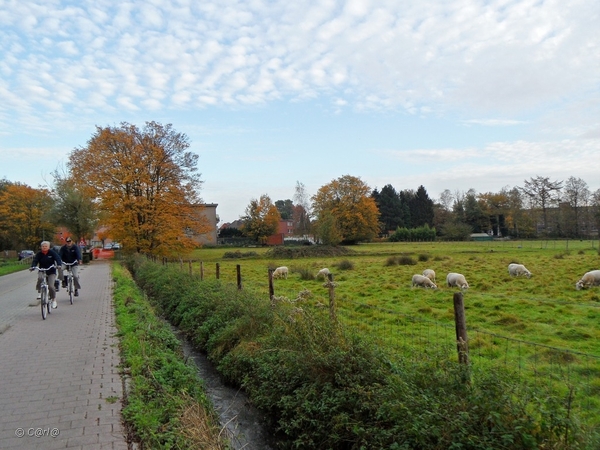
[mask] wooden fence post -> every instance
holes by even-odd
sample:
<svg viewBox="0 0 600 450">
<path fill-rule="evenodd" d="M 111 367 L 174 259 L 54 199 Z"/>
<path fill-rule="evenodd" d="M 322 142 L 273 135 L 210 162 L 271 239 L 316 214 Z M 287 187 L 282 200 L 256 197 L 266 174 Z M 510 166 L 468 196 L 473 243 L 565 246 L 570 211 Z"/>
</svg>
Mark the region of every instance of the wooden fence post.
<svg viewBox="0 0 600 450">
<path fill-rule="evenodd" d="M 327 274 L 328 284 L 327 282 L 329 293 L 329 311 L 331 323 L 335 325 L 337 321 L 335 302 L 335 286 L 333 282 L 333 274 Z"/>
<path fill-rule="evenodd" d="M 189 273 L 191 276 L 193 272 L 192 269 L 192 262 L 190 259 L 188 262 Z"/>
<path fill-rule="evenodd" d="M 237 275 L 237 282 L 238 290 L 241 290 L 242 288 L 241 275 L 241 265 L 239 264 L 236 265 Z"/>
<path fill-rule="evenodd" d="M 459 363 L 466 364 L 468 365 L 469 361 L 468 350 L 468 343 L 466 321 L 463 298 L 463 292 L 458 292 L 453 295 L 455 321 L 456 337 L 458 356 Z"/>
<path fill-rule="evenodd" d="M 274 306 L 274 294 L 273 277 L 273 273 L 274 269 L 269 268 L 268 270 L 268 274 L 269 294 L 269 298 L 271 302 L 271 306 Z"/>
<path fill-rule="evenodd" d="M 218 263 L 216 263 L 216 279 L 220 279 L 220 264 Z"/>
<path fill-rule="evenodd" d="M 203 280 L 204 276 L 204 268 L 202 260 L 200 263 L 200 277 L 201 281 Z"/>
</svg>

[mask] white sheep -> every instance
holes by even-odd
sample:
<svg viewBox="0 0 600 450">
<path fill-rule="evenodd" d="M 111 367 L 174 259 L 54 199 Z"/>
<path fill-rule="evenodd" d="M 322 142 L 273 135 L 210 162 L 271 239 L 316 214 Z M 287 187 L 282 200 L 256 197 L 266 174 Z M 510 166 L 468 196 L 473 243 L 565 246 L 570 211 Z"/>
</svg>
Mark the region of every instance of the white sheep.
<svg viewBox="0 0 600 450">
<path fill-rule="evenodd" d="M 425 269 L 422 274 L 424 276 L 428 278 L 434 283 L 436 282 L 435 277 L 436 275 L 434 270 L 430 269 Z"/>
<path fill-rule="evenodd" d="M 458 287 L 461 289 L 467 289 L 470 287 L 469 286 L 464 275 L 457 273 L 448 273 L 446 280 L 448 287 Z"/>
<path fill-rule="evenodd" d="M 580 280 L 575 285 L 577 290 L 594 286 L 600 286 L 600 270 L 594 270 L 588 272 L 584 274 Z"/>
<path fill-rule="evenodd" d="M 414 286 L 426 288 L 437 289 L 437 285 L 429 278 L 425 276 L 418 274 L 416 274 L 412 276 L 412 284 L 413 288 Z"/>
<path fill-rule="evenodd" d="M 332 273 L 330 271 L 328 268 L 324 268 L 320 270 L 319 271 L 316 276 L 316 278 L 321 278 L 319 277 L 328 278 L 328 275 Z"/>
<path fill-rule="evenodd" d="M 508 271 L 511 277 L 512 276 L 518 276 L 523 275 L 527 277 L 528 278 L 530 278 L 532 274 L 525 266 L 521 264 L 512 263 L 508 265 Z"/>
<path fill-rule="evenodd" d="M 272 277 L 273 279 L 282 277 L 285 279 L 287 279 L 288 272 L 288 268 L 284 266 L 283 266 L 276 268 L 273 272 Z"/>
</svg>

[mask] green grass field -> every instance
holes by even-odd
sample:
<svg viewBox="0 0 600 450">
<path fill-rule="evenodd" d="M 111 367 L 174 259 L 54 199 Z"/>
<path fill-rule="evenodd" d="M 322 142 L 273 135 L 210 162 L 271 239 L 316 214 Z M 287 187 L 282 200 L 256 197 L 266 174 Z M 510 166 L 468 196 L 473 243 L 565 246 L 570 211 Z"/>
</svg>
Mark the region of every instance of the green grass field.
<svg viewBox="0 0 600 450">
<path fill-rule="evenodd" d="M 500 364 L 512 367 L 526 380 L 544 385 L 563 395 L 573 394 L 575 403 L 587 413 L 597 417 L 600 410 L 600 287 L 577 291 L 574 283 L 587 271 L 600 268 L 597 241 L 496 241 L 491 242 L 429 243 L 390 243 L 366 244 L 350 247 L 354 254 L 341 257 L 278 259 L 268 257 L 266 248 L 231 249 L 211 248 L 198 250 L 193 256 L 192 270 L 198 274 L 201 260 L 206 279 L 215 277 L 218 262 L 221 281 L 237 283 L 237 264 L 241 270 L 243 288 L 263 292 L 268 302 L 268 269 L 283 265 L 290 269 L 288 280 L 274 280 L 274 295 L 296 300 L 301 292 L 310 292 L 306 305 L 329 305 L 329 291 L 322 280 L 310 279 L 320 268 L 327 267 L 334 273 L 336 309 L 339 320 L 388 346 L 399 357 L 424 357 L 435 346 L 455 346 L 453 296 L 457 289 L 446 287 L 445 278 L 448 271 L 465 274 L 470 286 L 464 295 L 471 362 L 490 366 Z M 422 273 L 425 268 L 436 270 L 438 290 L 429 290 L 411 287 L 412 274 Z M 509 276 L 507 267 L 510 262 L 522 263 L 533 273 L 531 278 Z M 234 259 L 223 258 L 224 253 L 232 251 L 253 252 L 258 256 Z M 401 259 L 415 264 L 396 264 Z"/>
</svg>

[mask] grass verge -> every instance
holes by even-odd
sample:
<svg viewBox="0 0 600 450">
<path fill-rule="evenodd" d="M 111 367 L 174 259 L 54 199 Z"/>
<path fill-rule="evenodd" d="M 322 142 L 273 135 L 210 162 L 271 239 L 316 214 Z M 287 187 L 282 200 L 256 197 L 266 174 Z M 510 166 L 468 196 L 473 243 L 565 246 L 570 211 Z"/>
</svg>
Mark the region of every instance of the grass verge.
<svg viewBox="0 0 600 450">
<path fill-rule="evenodd" d="M 202 388 L 202 382 L 198 377 L 194 367 L 187 365 L 184 361 L 180 343 L 167 324 L 158 318 L 126 270 L 119 264 L 112 264 L 112 272 L 115 283 L 114 298 L 123 374 L 127 382 L 126 396 L 122 414 L 131 440 L 139 443 L 141 448 L 162 449 L 229 449 L 228 442 L 223 438 L 217 418 Z"/>
</svg>

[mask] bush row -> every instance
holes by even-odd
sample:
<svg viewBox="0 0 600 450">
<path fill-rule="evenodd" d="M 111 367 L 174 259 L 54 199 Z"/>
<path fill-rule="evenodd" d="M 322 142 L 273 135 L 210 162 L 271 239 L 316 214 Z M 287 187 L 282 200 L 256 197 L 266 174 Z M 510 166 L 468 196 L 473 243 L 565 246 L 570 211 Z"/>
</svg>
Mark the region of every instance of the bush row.
<svg viewBox="0 0 600 450">
<path fill-rule="evenodd" d="M 390 235 L 389 240 L 390 242 L 411 241 L 415 241 L 419 242 L 426 241 L 435 241 L 436 237 L 436 232 L 435 228 L 431 228 L 426 224 L 423 226 L 409 229 L 405 227 L 399 227 Z"/>
<path fill-rule="evenodd" d="M 400 450 L 495 449 L 578 449 L 591 448 L 578 433 L 562 399 L 543 396 L 532 388 L 516 382 L 511 373 L 504 371 L 487 371 L 454 363 L 455 356 L 440 354 L 419 361 L 391 358 L 364 336 L 355 334 L 330 321 L 328 311 L 310 306 L 310 292 L 302 292 L 298 299 L 277 298 L 271 301 L 253 293 L 219 281 L 203 281 L 173 266 L 167 267 L 138 259 L 129 261 L 129 266 L 137 282 L 169 320 L 187 334 L 190 340 L 214 362 L 227 381 L 245 389 L 252 402 L 267 414 L 273 433 L 279 440 L 278 447 L 286 449 L 392 449 Z"/>
</svg>

